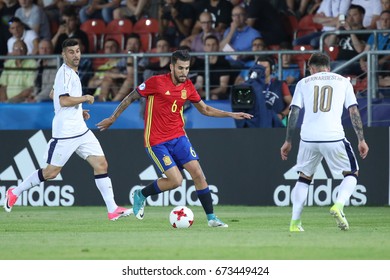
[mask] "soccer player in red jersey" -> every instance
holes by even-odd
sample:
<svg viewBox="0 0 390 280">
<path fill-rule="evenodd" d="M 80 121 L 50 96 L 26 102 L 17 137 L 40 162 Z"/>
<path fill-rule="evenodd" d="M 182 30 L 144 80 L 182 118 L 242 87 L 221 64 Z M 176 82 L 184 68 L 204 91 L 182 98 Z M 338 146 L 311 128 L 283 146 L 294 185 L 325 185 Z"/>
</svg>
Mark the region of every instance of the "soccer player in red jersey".
<svg viewBox="0 0 390 280">
<path fill-rule="evenodd" d="M 130 104 L 141 97 L 146 98 L 144 141 L 146 151 L 156 167 L 165 175 L 144 188 L 134 192 L 134 201 L 133 210 L 135 215 L 139 220 L 144 218 L 144 206 L 146 197 L 179 187 L 182 183 L 183 177 L 180 170 L 185 169 L 189 172 L 194 182 L 198 197 L 204 209 L 210 227 L 228 227 L 228 225 L 217 218 L 214 213 L 211 194 L 199 162 L 199 158 L 184 131 L 183 108 L 184 103 L 189 100 L 201 114 L 213 117 L 231 117 L 235 119 L 251 119 L 252 115 L 240 112 L 230 112 L 219 110 L 204 103 L 192 83 L 188 78 L 191 57 L 186 50 L 177 50 L 171 55 L 170 73 L 151 77 L 127 95 L 109 118 L 103 120 L 96 126 L 101 130 L 108 129 Z"/>
</svg>

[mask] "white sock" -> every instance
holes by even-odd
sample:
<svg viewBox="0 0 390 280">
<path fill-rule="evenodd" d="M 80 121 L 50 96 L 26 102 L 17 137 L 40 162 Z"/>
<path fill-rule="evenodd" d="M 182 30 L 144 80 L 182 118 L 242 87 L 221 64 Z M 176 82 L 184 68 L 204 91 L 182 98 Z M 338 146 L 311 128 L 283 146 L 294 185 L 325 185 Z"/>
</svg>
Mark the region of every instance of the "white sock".
<svg viewBox="0 0 390 280">
<path fill-rule="evenodd" d="M 293 190 L 292 191 L 291 195 L 292 205 L 293 203 L 292 212 L 292 220 L 297 220 L 301 218 L 301 214 L 303 210 L 304 205 L 307 198 L 309 185 L 305 183 L 297 181 Z"/>
<path fill-rule="evenodd" d="M 39 170 L 36 170 L 25 179 L 18 187 L 13 190 L 13 193 L 17 196 L 19 196 L 22 192 L 40 184 L 42 182 L 39 178 L 38 174 Z"/>
<path fill-rule="evenodd" d="M 350 198 L 354 191 L 356 187 L 357 183 L 357 178 L 353 176 L 346 176 L 341 183 L 339 187 L 339 190 L 338 195 L 336 201 L 336 203 L 339 203 L 343 205 L 343 207 L 349 198 Z"/>
<path fill-rule="evenodd" d="M 107 177 L 95 179 L 95 181 L 96 185 L 100 192 L 106 205 L 108 212 L 111 213 L 115 211 L 118 206 L 117 205 L 114 199 L 114 195 L 111 180 L 107 175 Z"/>
</svg>

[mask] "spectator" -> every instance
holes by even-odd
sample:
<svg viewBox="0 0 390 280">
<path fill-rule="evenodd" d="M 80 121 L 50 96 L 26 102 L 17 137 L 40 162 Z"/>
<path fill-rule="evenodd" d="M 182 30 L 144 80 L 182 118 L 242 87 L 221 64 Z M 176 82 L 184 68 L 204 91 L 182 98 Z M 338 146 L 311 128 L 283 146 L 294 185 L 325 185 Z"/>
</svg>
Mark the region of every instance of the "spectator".
<svg viewBox="0 0 390 280">
<path fill-rule="evenodd" d="M 382 7 L 381 11 L 390 10 L 390 0 L 381 0 L 381 9 Z M 377 17 L 376 18 L 376 29 L 380 29 L 380 20 L 379 16 Z"/>
<path fill-rule="evenodd" d="M 6 60 L 3 71 L 0 78 L 0 102 L 17 103 L 28 102 L 32 95 L 33 91 L 34 83 L 37 73 L 37 62 L 33 59 L 12 59 L 11 56 L 23 56 L 27 55 L 27 45 L 21 40 L 16 40 L 13 46 L 13 51 L 10 55 L 10 59 Z"/>
<path fill-rule="evenodd" d="M 171 46 L 174 47 L 178 47 L 180 43 L 184 38 L 188 37 L 191 33 L 192 27 L 194 23 L 194 11 L 192 5 L 184 3 L 179 0 L 164 0 L 165 4 L 164 6 L 160 6 L 159 11 L 159 31 L 160 35 L 168 39 Z"/>
<path fill-rule="evenodd" d="M 204 40 L 207 36 L 212 35 L 216 36 L 220 41 L 222 38 L 222 34 L 219 32 L 213 27 L 215 24 L 213 20 L 212 15 L 211 13 L 206 11 L 207 12 L 202 12 L 199 17 L 199 21 L 201 26 L 201 32 L 197 34 L 193 34 L 189 36 L 182 41 L 180 45 L 182 46 L 184 45 L 190 47 L 190 50 L 194 52 L 203 52 L 204 48 Z M 192 66 L 191 69 L 192 71 Z"/>
<path fill-rule="evenodd" d="M 16 9 L 15 16 L 17 17 L 26 25 L 37 33 L 40 39 L 51 39 L 51 35 L 50 26 L 47 16 L 41 7 L 35 4 L 33 4 L 33 0 L 19 0 L 20 8 Z"/>
<path fill-rule="evenodd" d="M 282 80 L 286 82 L 289 88 L 290 93 L 294 94 L 296 83 L 300 80 L 301 76 L 299 65 L 294 63 L 293 60 L 293 56 L 290 54 L 283 54 L 281 57 L 282 62 L 278 64 L 282 67 Z M 280 46 L 281 51 L 282 50 L 292 50 L 292 46 L 290 42 L 283 42 Z"/>
<path fill-rule="evenodd" d="M 292 100 L 292 96 L 290 91 L 286 82 L 278 80 L 276 77 L 272 77 L 275 71 L 275 62 L 273 58 L 268 56 L 260 56 L 257 61 L 257 64 L 262 65 L 265 69 L 265 91 L 266 101 L 267 105 L 271 106 L 274 113 L 273 123 L 272 127 L 281 127 L 286 125 L 287 117 L 289 112 L 290 106 Z"/>
<path fill-rule="evenodd" d="M 0 1 L 0 55 L 4 55 L 8 54 L 7 41 L 12 35 L 9 31 L 9 22 L 12 17 L 14 17 L 16 11 L 20 6 L 18 0 L 4 0 Z M 0 69 L 2 69 L 3 64 L 4 60 L 0 60 Z"/>
<path fill-rule="evenodd" d="M 89 50 L 89 44 L 88 35 L 84 31 L 80 29 L 80 25 L 76 10 L 72 7 L 66 7 L 61 17 L 61 24 L 58 29 L 56 34 L 52 37 L 52 42 L 54 46 L 54 52 L 59 55 L 62 51 L 62 44 L 66 39 L 71 38 L 78 38 L 82 41 L 86 51 Z"/>
<path fill-rule="evenodd" d="M 80 9 L 79 15 L 81 23 L 85 22 L 89 19 L 102 19 L 107 23 L 108 23 L 113 20 L 113 11 L 117 8 L 119 7 L 121 0 L 107 0 L 103 1 L 97 0 L 90 0 L 90 1 L 89 5 L 85 6 L 84 7 Z"/>
<path fill-rule="evenodd" d="M 126 0 L 125 2 L 126 4 L 117 8 L 113 11 L 113 18 L 116 19 L 129 19 L 134 23 L 140 18 L 143 16 L 147 16 L 149 15 L 148 10 L 149 9 L 151 4 L 151 0 Z M 138 7 L 142 4 L 142 8 Z"/>
<path fill-rule="evenodd" d="M 129 56 L 128 57 L 122 58 L 118 64 L 118 68 L 121 70 L 118 76 L 119 79 L 123 79 L 122 84 L 117 92 L 111 97 L 112 101 L 121 101 L 128 93 L 134 89 L 134 68 L 133 57 Z M 126 54 L 135 53 L 139 53 L 141 49 L 141 40 L 139 35 L 135 33 L 131 33 L 127 39 L 126 43 L 125 52 Z M 115 80 L 112 76 L 108 79 L 104 79 L 101 86 L 101 94 L 99 95 L 107 96 L 110 88 L 115 84 Z"/>
<path fill-rule="evenodd" d="M 287 34 L 283 25 L 283 22 L 279 13 L 272 5 L 268 0 L 251 0 L 247 9 L 247 13 L 248 17 L 247 24 L 260 32 L 265 41 L 268 46 L 273 45 L 277 45 L 284 41 L 286 41 L 288 38 Z"/>
<path fill-rule="evenodd" d="M 248 80 L 249 76 L 249 69 L 253 66 L 255 65 L 257 60 L 260 55 L 256 54 L 252 59 L 244 63 L 244 69 L 236 76 L 234 84 L 236 85 L 240 84 Z M 253 39 L 252 44 L 252 50 L 253 52 L 264 51 L 268 49 L 268 48 L 263 38 L 258 37 L 258 38 Z"/>
<path fill-rule="evenodd" d="M 194 4 L 196 11 L 197 18 L 199 18 L 200 14 L 205 11 L 209 12 L 212 16 L 214 27 L 216 31 L 222 34 L 231 23 L 231 14 L 233 7 L 232 3 L 226 0 L 201 0 L 194 2 Z M 198 34 L 201 30 L 201 24 L 199 20 L 198 20 L 192 29 L 192 34 Z"/>
<path fill-rule="evenodd" d="M 154 75 L 168 73 L 170 70 L 170 56 L 159 56 L 157 60 L 158 61 L 153 61 L 154 59 L 145 66 L 144 74 L 143 75 L 143 79 L 144 81 Z M 170 45 L 168 40 L 164 37 L 159 37 L 156 43 L 156 53 L 169 53 L 170 51 Z"/>
<path fill-rule="evenodd" d="M 370 34 L 355 34 L 346 34 L 340 35 L 332 34 L 327 37 L 326 42 L 328 46 L 337 45 L 339 50 L 335 61 L 331 62 L 331 68 L 332 70 L 338 67 L 347 61 L 351 59 L 360 53 L 365 49 L 366 42 Z M 336 28 L 340 30 L 366 30 L 363 26 L 363 20 L 365 9 L 361 6 L 352 4 L 348 10 L 348 12 L 345 22 L 338 21 Z M 338 73 L 342 75 L 361 75 L 362 71 L 359 64 L 359 61 L 358 61 L 346 67 L 343 67 Z"/>
<path fill-rule="evenodd" d="M 45 12 L 47 15 L 50 22 L 56 22 L 57 24 L 60 23 L 61 15 L 65 12 L 63 11 L 67 9 L 70 7 L 74 8 L 77 13 L 82 7 L 88 4 L 88 0 L 38 0 L 37 3 Z"/>
<path fill-rule="evenodd" d="M 117 84 L 110 89 L 110 93 L 107 93 L 106 96 L 100 96 L 101 88 L 100 88 L 105 78 L 106 79 L 110 79 L 118 76 L 119 70 L 117 66 L 120 59 L 118 58 L 106 58 L 102 60 L 98 59 L 95 60 L 99 63 L 96 69 L 95 75 L 89 80 L 88 85 L 88 94 L 93 95 L 97 97 L 98 101 L 106 101 L 106 99 L 113 91 L 117 91 L 119 85 Z M 115 54 L 120 52 L 119 43 L 113 39 L 109 39 L 104 42 L 104 54 Z"/>
<path fill-rule="evenodd" d="M 209 67 L 210 95 L 210 99 L 215 100 L 228 99 L 230 91 L 229 90 L 230 72 L 231 67 L 228 61 L 222 56 L 209 56 Z M 204 52 L 219 52 L 219 42 L 218 38 L 210 34 L 204 41 Z M 204 85 L 204 76 L 199 75 L 195 85 L 201 97 L 205 99 L 206 95 Z"/>
<path fill-rule="evenodd" d="M 48 59 L 44 58 L 38 60 L 38 67 L 37 76 L 35 82 L 34 92 L 33 96 L 32 101 L 37 102 L 47 101 L 51 101 L 50 93 L 53 88 L 53 86 L 58 67 L 56 59 Z M 39 55 L 50 55 L 54 53 L 54 49 L 51 41 L 46 39 L 42 39 L 39 43 Z"/>
<path fill-rule="evenodd" d="M 288 12 L 293 15 L 298 19 L 299 19 L 305 15 L 308 7 L 310 3 L 313 0 L 302 0 L 298 1 L 294 0 L 286 0 L 286 4 L 288 9 Z M 297 4 L 299 5 L 298 9 L 296 9 Z"/>
<path fill-rule="evenodd" d="M 8 39 L 7 44 L 8 49 L 8 53 L 11 53 L 13 48 L 14 42 L 19 39 L 24 41 L 27 46 L 28 52 L 27 50 L 27 54 L 29 54 L 36 55 L 38 52 L 38 48 L 39 38 L 36 32 L 32 30 L 28 30 L 25 25 L 19 18 L 15 17 L 14 17 L 10 19 L 9 24 L 9 30 L 12 35 L 12 37 Z"/>
<path fill-rule="evenodd" d="M 79 76 L 82 86 L 82 91 L 84 95 L 89 93 L 88 92 L 88 86 L 89 80 L 93 77 L 92 59 L 84 56 L 81 56 L 78 68 L 78 72 Z M 81 54 L 83 54 L 86 50 L 86 46 L 85 48 L 84 44 L 80 38 L 75 38 L 73 39 L 77 40 L 79 45 Z"/>
<path fill-rule="evenodd" d="M 320 38 L 323 32 L 336 30 L 337 23 L 339 22 L 339 15 L 346 15 L 351 2 L 350 0 L 323 0 L 321 3 L 319 8 L 316 13 L 313 17 L 313 22 L 322 25 L 323 27 L 321 31 L 315 32 L 301 37 L 294 40 L 293 43 L 294 46 L 299 45 L 310 45 L 317 50 L 319 48 Z"/>
<path fill-rule="evenodd" d="M 365 12 L 363 22 L 363 26 L 368 29 L 376 29 L 377 27 L 377 22 L 379 19 L 380 14 L 382 11 L 381 0 L 369 0 L 371 1 L 363 0 L 352 0 L 350 4 L 357 5 L 358 5 L 364 8 Z"/>
<path fill-rule="evenodd" d="M 390 50 L 390 33 L 377 33 L 376 43 L 374 34 L 371 34 L 368 39 L 364 51 L 375 50 Z M 381 12 L 380 17 L 380 22 L 381 30 L 385 30 L 390 29 L 390 10 L 386 10 Z M 388 62 L 389 64 L 390 55 L 378 56 L 378 66 L 379 70 L 388 70 L 389 67 Z M 361 59 L 361 65 L 366 63 L 365 59 Z"/>
<path fill-rule="evenodd" d="M 252 42 L 254 38 L 262 37 L 260 33 L 255 29 L 247 25 L 246 22 L 247 16 L 244 8 L 240 6 L 235 6 L 232 11 L 232 21 L 229 27 L 225 30 L 222 41 L 220 43 L 220 51 L 251 51 Z M 226 58 L 234 69 L 238 68 L 240 69 L 244 66 L 244 62 L 241 57 L 233 56 L 227 56 Z"/>
</svg>

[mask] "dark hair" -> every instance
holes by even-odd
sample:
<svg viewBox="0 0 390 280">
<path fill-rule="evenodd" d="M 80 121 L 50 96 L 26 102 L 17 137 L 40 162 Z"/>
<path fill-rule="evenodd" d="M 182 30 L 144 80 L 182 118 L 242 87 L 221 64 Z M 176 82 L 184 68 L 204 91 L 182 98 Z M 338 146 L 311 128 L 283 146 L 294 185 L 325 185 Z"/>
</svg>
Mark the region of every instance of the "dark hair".
<svg viewBox="0 0 390 280">
<path fill-rule="evenodd" d="M 387 13 L 390 14 L 390 10 L 383 10 L 380 14 L 380 16 L 383 14 Z"/>
<path fill-rule="evenodd" d="M 365 10 L 364 7 L 363 7 L 359 5 L 351 4 L 348 10 L 354 9 L 358 10 L 358 12 L 364 15 L 365 14 Z"/>
<path fill-rule="evenodd" d="M 181 45 L 183 46 L 180 46 L 176 49 L 179 50 L 183 50 L 189 52 L 191 52 L 192 51 L 190 47 L 186 45 Z"/>
<path fill-rule="evenodd" d="M 325 53 L 320 52 L 316 53 L 313 53 L 309 59 L 308 64 L 309 66 L 322 67 L 330 67 L 330 59 L 328 55 Z"/>
<path fill-rule="evenodd" d="M 214 35 L 210 34 L 212 35 L 205 36 L 207 37 L 203 40 L 203 42 L 207 42 L 205 41 L 209 39 L 215 39 L 213 40 L 217 41 L 218 45 L 220 43 L 219 39 Z"/>
<path fill-rule="evenodd" d="M 174 66 L 178 60 L 185 61 L 190 61 L 191 57 L 188 51 L 186 50 L 177 50 L 173 52 L 171 56 L 171 62 Z"/>
<path fill-rule="evenodd" d="M 63 52 L 67 47 L 72 47 L 78 45 L 79 45 L 79 44 L 78 40 L 71 38 L 69 38 L 65 40 L 62 44 L 62 48 Z"/>
<path fill-rule="evenodd" d="M 269 63 L 270 68 L 271 72 L 273 72 L 275 67 L 275 61 L 272 57 L 265 55 L 261 55 L 261 57 L 260 55 L 256 61 L 256 63 L 260 61 L 260 62 L 264 62 L 264 61 Z"/>
</svg>

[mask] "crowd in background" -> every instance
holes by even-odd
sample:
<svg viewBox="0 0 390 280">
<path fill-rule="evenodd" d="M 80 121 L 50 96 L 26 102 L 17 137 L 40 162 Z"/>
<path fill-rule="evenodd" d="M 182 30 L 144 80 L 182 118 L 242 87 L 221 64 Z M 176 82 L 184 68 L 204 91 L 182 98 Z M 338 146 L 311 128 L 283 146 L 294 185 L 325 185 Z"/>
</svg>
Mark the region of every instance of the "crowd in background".
<svg viewBox="0 0 390 280">
<path fill-rule="evenodd" d="M 335 30 L 378 30 L 390 28 L 390 0 L 229 0 L 81 0 L 0 0 L 0 54 L 10 58 L 0 61 L 0 102 L 18 103 L 50 101 L 49 92 L 54 79 L 57 62 L 51 59 L 13 59 L 12 56 L 61 54 L 61 43 L 68 38 L 78 38 L 82 53 L 122 54 L 143 52 L 164 53 L 181 48 L 194 52 L 257 51 L 276 50 L 295 50 L 301 46 L 311 49 L 319 49 L 323 32 Z M 279 62 L 277 56 L 265 56 L 257 55 L 218 55 L 209 57 L 210 75 L 210 100 L 229 99 L 232 87 L 243 83 L 249 78 L 251 66 L 263 63 L 266 69 L 268 89 L 272 83 L 280 82 L 281 86 L 274 90 L 285 104 L 278 114 L 282 120 L 288 111 L 295 84 L 305 75 L 302 64 L 293 54 L 283 54 Z M 79 73 L 85 94 L 93 95 L 98 102 L 119 101 L 134 87 L 133 57 L 125 56 L 121 58 L 81 58 Z M 106 36 L 100 45 L 93 45 L 88 33 L 81 26 L 90 19 L 100 19 L 107 25 L 114 20 L 130 20 L 133 25 L 144 18 L 157 19 L 159 31 L 152 35 L 150 46 L 146 46 L 142 36 L 134 29 L 121 43 L 116 36 Z M 364 34 L 327 35 L 323 42 L 325 49 L 334 48 L 338 51 L 332 59 L 332 69 L 337 67 L 360 53 L 375 48 L 382 50 L 390 49 L 390 34 L 379 33 L 377 43 L 368 32 Z M 169 72 L 169 57 L 161 56 L 137 61 L 139 75 L 138 84 L 152 75 Z M 191 64 L 191 78 L 202 97 L 206 99 L 205 90 L 204 57 L 195 55 Z M 364 81 L 367 69 L 367 61 L 363 58 L 354 64 L 342 69 L 341 73 Z M 390 87 L 388 56 L 380 56 L 378 83 L 383 88 Z M 281 67 L 282 73 L 281 80 L 277 73 Z M 387 91 L 383 90 L 381 94 L 385 96 Z"/>
</svg>

